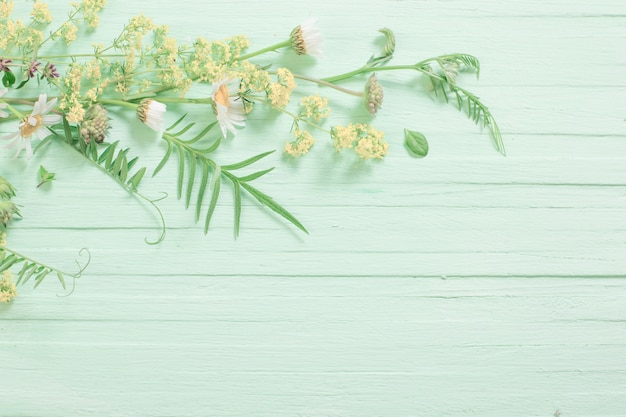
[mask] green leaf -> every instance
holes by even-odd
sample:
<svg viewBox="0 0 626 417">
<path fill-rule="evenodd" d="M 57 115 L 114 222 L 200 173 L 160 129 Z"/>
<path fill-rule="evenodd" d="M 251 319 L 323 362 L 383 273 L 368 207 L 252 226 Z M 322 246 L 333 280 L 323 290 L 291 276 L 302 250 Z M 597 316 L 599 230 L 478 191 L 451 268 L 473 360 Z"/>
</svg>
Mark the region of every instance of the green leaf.
<svg viewBox="0 0 626 417">
<path fill-rule="evenodd" d="M 252 186 L 247 183 L 241 183 L 241 186 L 247 191 L 256 199 L 261 203 L 265 205 L 273 211 L 281 216 L 293 224 L 297 227 L 304 232 L 308 234 L 308 232 L 304 226 L 290 213 L 284 208 L 275 201 L 269 196 L 263 193 L 259 190 Z"/>
<path fill-rule="evenodd" d="M 202 178 L 198 194 L 196 212 L 196 222 L 199 220 L 202 204 L 204 198 L 204 194 L 207 186 L 209 173 L 209 164 L 203 159 L 201 159 Z"/>
<path fill-rule="evenodd" d="M 195 179 L 196 167 L 197 158 L 193 155 L 190 155 L 189 162 L 189 174 L 187 183 L 186 204 L 186 208 L 188 208 L 190 203 Z"/>
<path fill-rule="evenodd" d="M 167 161 L 168 161 L 173 149 L 173 145 L 172 142 L 166 140 L 166 141 L 168 148 L 162 159 L 158 165 L 155 169 L 152 175 L 154 177 L 164 166 Z"/>
<path fill-rule="evenodd" d="M 244 182 L 249 182 L 259 178 L 264 175 L 274 170 L 274 167 L 273 167 L 263 170 L 247 175 L 248 176 L 239 177 L 239 181 Z"/>
<path fill-rule="evenodd" d="M 404 129 L 405 136 L 404 141 L 405 145 L 412 155 L 420 158 L 424 157 L 428 154 L 429 148 L 428 143 L 426 137 L 422 133 L 408 130 L 409 129 Z"/>
<path fill-rule="evenodd" d="M 233 182 L 234 204 L 234 219 L 235 237 L 239 236 L 240 227 L 241 213 L 242 206 L 241 197 L 241 187 L 239 182 L 235 181 Z"/>
<path fill-rule="evenodd" d="M 169 127 L 165 130 L 168 132 L 169 132 L 172 130 L 182 122 L 185 117 L 186 119 L 187 113 L 185 113 L 176 121 Z"/>
<path fill-rule="evenodd" d="M 272 151 L 268 151 L 254 156 L 238 163 L 227 165 L 222 165 L 222 170 L 230 171 L 240 169 L 250 165 L 271 154 L 275 152 L 273 149 Z"/>
<path fill-rule="evenodd" d="M 66 290 L 66 283 L 63 274 L 61 272 L 57 272 L 57 277 L 59 280 L 64 290 Z"/>
<path fill-rule="evenodd" d="M 9 87 L 13 85 L 15 83 L 16 79 L 14 74 L 10 71 L 5 71 L 2 80 L 4 87 Z"/>
<path fill-rule="evenodd" d="M 137 171 L 128 181 L 127 184 L 131 186 L 137 190 L 138 186 L 146 171 L 146 167 L 143 167 Z"/>
<path fill-rule="evenodd" d="M 218 176 L 215 176 L 212 181 L 213 183 L 213 190 L 209 207 L 206 217 L 205 224 L 204 233 L 206 234 L 208 231 L 209 225 L 218 200 L 221 186 L 221 176 L 216 173 L 213 174 Z"/>
</svg>

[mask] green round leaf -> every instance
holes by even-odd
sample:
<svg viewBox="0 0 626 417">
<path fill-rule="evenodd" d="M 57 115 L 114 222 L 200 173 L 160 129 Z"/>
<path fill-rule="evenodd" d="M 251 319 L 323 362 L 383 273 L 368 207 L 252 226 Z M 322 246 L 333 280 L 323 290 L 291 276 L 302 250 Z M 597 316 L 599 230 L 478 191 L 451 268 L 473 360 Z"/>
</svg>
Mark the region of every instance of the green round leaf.
<svg viewBox="0 0 626 417">
<path fill-rule="evenodd" d="M 428 153 L 429 148 L 428 143 L 426 137 L 422 133 L 408 130 L 409 129 L 405 129 L 405 145 L 409 151 L 412 155 L 420 158 L 425 157 Z"/>
</svg>

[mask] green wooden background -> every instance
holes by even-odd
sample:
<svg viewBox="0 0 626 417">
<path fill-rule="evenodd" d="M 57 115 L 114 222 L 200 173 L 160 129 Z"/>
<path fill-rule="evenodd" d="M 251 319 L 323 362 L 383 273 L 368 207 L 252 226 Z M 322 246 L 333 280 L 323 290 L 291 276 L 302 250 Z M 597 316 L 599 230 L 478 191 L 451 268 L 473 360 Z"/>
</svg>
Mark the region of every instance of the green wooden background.
<svg viewBox="0 0 626 417">
<path fill-rule="evenodd" d="M 494 150 L 489 137 L 453 107 L 426 96 L 414 73 L 380 74 L 386 102 L 374 122 L 391 144 L 389 157 L 379 163 L 361 163 L 349 154 L 336 154 L 322 137 L 309 156 L 293 162 L 276 152 L 264 165 L 278 168 L 258 184 L 305 223 L 311 234 L 306 236 L 246 199 L 240 238 L 233 239 L 231 196 L 226 192 L 207 237 L 175 196 L 175 163 L 144 183 L 144 193 L 155 198 L 164 190 L 171 196 L 161 203 L 169 228 L 165 243 L 152 247 L 143 242 L 160 234 L 154 213 L 66 148 L 52 145 L 30 162 L 0 152 L 0 172 L 17 185 L 24 218 L 10 231 L 10 246 L 69 270 L 80 247 L 90 248 L 94 260 L 72 296 L 61 299 L 58 283 L 51 279 L 35 290 L 23 286 L 16 301 L 0 308 L 0 416 L 226 416 L 355 417 L 472 416 L 626 416 L 626 64 L 626 3 L 622 0 L 576 1 L 391 1 L 189 1 L 109 0 L 96 35 L 84 42 L 111 40 L 130 17 L 142 12 L 169 26 L 173 35 L 190 42 L 197 36 L 218 39 L 241 33 L 249 35 L 253 50 L 284 39 L 292 27 L 310 15 L 318 16 L 327 51 L 317 60 L 281 53 L 270 58 L 306 74 L 324 76 L 356 68 L 379 49 L 378 28 L 393 28 L 397 39 L 396 63 L 410 63 L 446 52 L 468 52 L 482 60 L 481 80 L 466 74 L 459 81 L 482 98 L 500 123 L 509 156 L 503 157 Z M 225 142 L 216 159 L 226 164 L 266 150 L 280 149 L 289 136 L 289 120 L 259 111 L 236 139 Z M 155 167 L 165 148 L 143 125 L 116 123 L 111 135 L 133 149 L 147 167 Z M 334 109 L 332 123 L 366 120 L 358 100 L 311 87 L 307 91 L 341 99 Z M 409 157 L 401 144 L 404 127 L 423 132 L 430 140 L 431 154 L 421 161 Z M 35 189 L 39 163 L 57 174 L 58 180 L 45 189 Z M 56 17 L 64 16 L 65 2 L 53 2 Z M 363 79 L 345 84 L 359 89 Z"/>
</svg>

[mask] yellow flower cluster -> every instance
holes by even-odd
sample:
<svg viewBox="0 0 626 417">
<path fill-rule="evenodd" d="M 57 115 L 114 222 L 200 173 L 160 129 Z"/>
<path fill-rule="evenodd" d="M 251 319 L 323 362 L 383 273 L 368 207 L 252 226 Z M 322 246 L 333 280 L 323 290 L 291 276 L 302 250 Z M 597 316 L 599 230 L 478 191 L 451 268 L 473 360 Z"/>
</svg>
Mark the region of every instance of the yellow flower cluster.
<svg viewBox="0 0 626 417">
<path fill-rule="evenodd" d="M 185 70 L 193 77 L 202 81 L 213 82 L 217 82 L 224 78 L 240 77 L 246 71 L 243 67 L 243 63 L 237 62 L 243 50 L 248 47 L 249 43 L 248 38 L 242 35 L 238 35 L 221 41 L 208 41 L 203 38 L 198 38 L 193 45 L 194 50 L 186 64 Z"/>
<path fill-rule="evenodd" d="M 63 95 L 59 105 L 62 110 L 64 110 L 67 121 L 71 123 L 78 123 L 83 120 L 85 111 L 80 101 L 83 70 L 83 66 L 79 64 L 75 63 L 70 65 L 65 76 L 61 79 L 66 88 L 66 92 Z"/>
<path fill-rule="evenodd" d="M 76 40 L 77 36 L 78 27 L 70 22 L 65 22 L 57 33 L 59 35 L 64 39 L 67 45 Z"/>
<path fill-rule="evenodd" d="M 296 87 L 294 76 L 287 68 L 280 68 L 276 70 L 277 76 L 277 81 L 270 84 L 267 90 L 267 96 L 270 103 L 277 108 L 284 108 L 289 102 L 291 93 Z"/>
<path fill-rule="evenodd" d="M 18 293 L 15 284 L 13 280 L 13 274 L 9 270 L 5 270 L 2 274 L 2 279 L 0 279 L 0 302 L 10 302 L 13 298 L 17 297 Z"/>
<path fill-rule="evenodd" d="M 82 14 L 89 27 L 94 28 L 98 26 L 99 20 L 98 13 L 102 10 L 106 3 L 106 0 L 83 0 L 79 6 Z"/>
<path fill-rule="evenodd" d="M 307 131 L 303 131 L 296 129 L 294 133 L 296 139 L 295 141 L 286 143 L 284 148 L 284 152 L 292 156 L 297 157 L 301 156 L 307 153 L 315 143 L 315 140 L 311 134 Z"/>
<path fill-rule="evenodd" d="M 8 20 L 4 23 L 0 23 L 0 49 L 5 49 L 9 45 L 28 50 L 32 50 L 40 44 L 43 39 L 43 34 L 41 31 L 25 25 L 20 19 L 16 20 Z"/>
<path fill-rule="evenodd" d="M 328 118 L 330 115 L 330 109 L 328 106 L 328 99 L 317 96 L 308 96 L 301 99 L 301 105 L 300 116 L 317 122 L 324 118 Z"/>
<path fill-rule="evenodd" d="M 52 15 L 46 3 L 42 3 L 37 0 L 33 6 L 33 11 L 32 9 L 31 15 L 33 18 L 34 22 L 42 24 L 48 24 L 53 21 Z"/>
<path fill-rule="evenodd" d="M 264 70 L 258 66 L 247 61 L 243 61 L 241 64 L 242 71 L 240 75 L 241 79 L 240 88 L 240 93 L 245 93 L 249 90 L 256 92 L 265 91 L 270 83 L 270 77 L 267 71 Z"/>
<path fill-rule="evenodd" d="M 0 0 L 0 19 L 6 19 L 9 17 L 13 10 L 14 6 L 14 1 L 12 0 Z"/>
<path fill-rule="evenodd" d="M 331 130 L 331 136 L 333 140 L 333 145 L 338 152 L 344 149 L 348 149 L 353 148 L 358 156 L 363 159 L 371 159 L 373 158 L 382 159 L 388 150 L 388 143 L 383 140 L 384 133 L 375 129 L 371 125 L 363 124 L 351 124 L 345 127 L 339 126 L 334 126 Z"/>
</svg>

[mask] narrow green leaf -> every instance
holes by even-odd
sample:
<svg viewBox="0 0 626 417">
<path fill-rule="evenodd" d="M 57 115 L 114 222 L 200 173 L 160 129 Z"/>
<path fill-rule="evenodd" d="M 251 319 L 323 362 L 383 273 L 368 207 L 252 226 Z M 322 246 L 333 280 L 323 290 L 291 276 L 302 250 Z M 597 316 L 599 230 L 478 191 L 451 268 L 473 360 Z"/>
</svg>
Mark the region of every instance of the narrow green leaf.
<svg viewBox="0 0 626 417">
<path fill-rule="evenodd" d="M 127 163 L 127 167 L 129 171 L 131 170 L 138 160 L 139 159 L 138 157 L 134 157 L 129 161 Z"/>
<path fill-rule="evenodd" d="M 304 232 L 308 234 L 308 232 L 304 226 L 289 212 L 269 196 L 263 193 L 259 190 L 247 183 L 241 183 L 241 186 L 253 196 L 258 201 L 262 204 L 266 205 L 270 209 L 284 218 L 293 224 L 298 228 Z"/>
<path fill-rule="evenodd" d="M 267 156 L 275 152 L 273 149 L 272 151 L 268 151 L 254 156 L 238 163 L 227 165 L 222 165 L 222 170 L 230 171 L 240 169 L 250 165 Z"/>
<path fill-rule="evenodd" d="M 178 132 L 174 133 L 172 133 L 172 136 L 179 137 L 181 136 L 189 130 L 195 125 L 195 122 L 192 122 L 186 126 Z"/>
<path fill-rule="evenodd" d="M 36 276 L 44 270 L 44 267 L 42 266 L 37 266 L 37 267 L 30 269 L 26 275 L 25 276 L 23 282 L 24 285 L 29 281 L 32 276 Z"/>
<path fill-rule="evenodd" d="M 197 149 L 197 153 L 198 152 L 205 155 L 213 152 L 218 148 L 221 142 L 222 136 L 218 137 L 212 145 L 207 148 L 203 149 Z"/>
<path fill-rule="evenodd" d="M 420 158 L 424 157 L 428 154 L 429 148 L 428 143 L 426 137 L 422 133 L 408 130 L 409 129 L 404 129 L 405 136 L 404 139 L 405 145 L 409 151 L 412 155 Z"/>
<path fill-rule="evenodd" d="M 233 181 L 234 205 L 234 225 L 235 237 L 239 237 L 241 214 L 242 205 L 241 196 L 241 187 L 239 181 Z"/>
<path fill-rule="evenodd" d="M 187 113 L 185 113 L 176 121 L 171 126 L 166 129 L 167 132 L 169 132 L 174 129 L 174 128 L 180 124 L 187 115 Z"/>
<path fill-rule="evenodd" d="M 274 167 L 273 167 L 263 170 L 247 175 L 248 176 L 239 177 L 239 181 L 244 182 L 249 182 L 259 178 L 264 175 L 274 170 Z"/>
<path fill-rule="evenodd" d="M 128 164 L 126 156 L 124 154 L 123 159 L 123 163 L 122 161 L 121 166 L 119 174 L 119 178 L 121 182 L 125 182 L 127 178 L 128 174 Z"/>
<path fill-rule="evenodd" d="M 72 144 L 73 142 L 73 137 L 69 123 L 65 117 L 64 115 L 62 119 L 64 129 L 65 139 L 68 144 Z"/>
<path fill-rule="evenodd" d="M 66 283 L 63 274 L 61 272 L 57 272 L 57 277 L 59 280 L 64 290 L 66 290 Z"/>
<path fill-rule="evenodd" d="M 197 160 L 195 155 L 189 155 L 189 174 L 187 182 L 186 203 L 186 208 L 189 208 L 195 178 L 196 168 L 196 164 Z"/>
<path fill-rule="evenodd" d="M 184 178 L 185 172 L 185 161 L 186 155 L 184 149 L 181 145 L 178 144 L 176 145 L 179 156 L 178 161 L 179 159 L 179 168 L 177 184 L 177 198 L 180 199 L 182 195 L 182 186 Z"/>
<path fill-rule="evenodd" d="M 200 214 L 203 201 L 204 195 L 208 182 L 209 170 L 209 166 L 205 159 L 200 159 L 201 163 L 202 177 L 200 185 L 197 199 L 196 214 L 196 222 L 199 221 Z"/>
<path fill-rule="evenodd" d="M 37 288 L 43 281 L 46 276 L 51 272 L 50 270 L 46 268 L 46 269 L 36 276 L 34 288 Z"/>
<path fill-rule="evenodd" d="M 143 167 L 135 173 L 128 181 L 127 184 L 131 186 L 137 190 L 138 186 L 146 171 L 146 167 Z"/>
<path fill-rule="evenodd" d="M 189 140 L 183 142 L 189 145 L 193 144 L 202 139 L 205 135 L 209 133 L 212 128 L 217 124 L 217 121 L 210 124 L 198 134 L 193 138 Z"/>
<path fill-rule="evenodd" d="M 221 185 L 221 176 L 218 174 L 213 180 L 213 190 L 209 207 L 207 213 L 205 223 L 204 234 L 208 233 L 209 224 L 215 209 L 219 196 Z"/>
<path fill-rule="evenodd" d="M 14 264 L 18 261 L 19 258 L 14 254 L 11 254 L 5 258 L 0 265 L 0 272 L 2 272 L 8 269 Z"/>
<path fill-rule="evenodd" d="M 26 272 L 31 268 L 35 267 L 36 264 L 34 263 L 28 262 L 24 262 L 23 266 L 20 272 L 17 277 L 16 284 L 19 284 L 22 280 Z"/>
<path fill-rule="evenodd" d="M 167 146 L 168 146 L 167 150 L 162 159 L 158 165 L 155 169 L 152 175 L 153 177 L 163 168 L 165 164 L 169 159 L 171 155 L 173 148 L 172 142 L 166 140 Z"/>
<path fill-rule="evenodd" d="M 109 145 L 105 151 L 105 152 L 109 152 L 106 157 L 104 165 L 105 168 L 110 171 L 113 163 L 113 158 L 115 154 L 115 149 L 120 141 L 115 141 Z"/>
<path fill-rule="evenodd" d="M 112 154 L 119 141 L 117 141 L 107 146 L 106 147 L 100 155 L 97 161 L 99 164 L 103 164 L 104 162 L 108 160 L 112 160 Z M 107 167 L 107 164 L 105 164 L 105 167 Z"/>
</svg>

